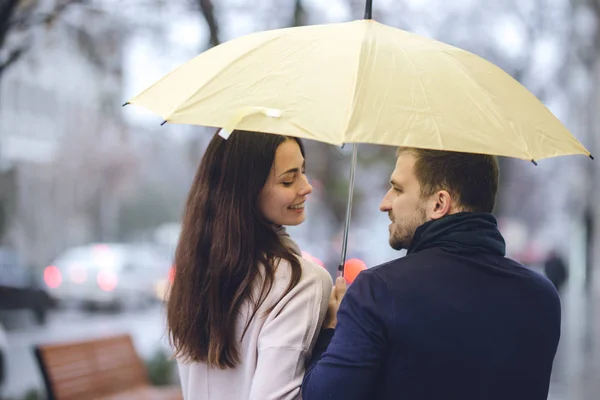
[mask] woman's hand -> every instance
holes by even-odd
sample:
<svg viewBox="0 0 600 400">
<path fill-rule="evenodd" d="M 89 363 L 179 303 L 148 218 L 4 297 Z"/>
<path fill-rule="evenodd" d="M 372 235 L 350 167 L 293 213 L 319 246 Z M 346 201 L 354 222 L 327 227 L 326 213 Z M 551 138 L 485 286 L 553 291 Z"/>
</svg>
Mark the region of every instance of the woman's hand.
<svg viewBox="0 0 600 400">
<path fill-rule="evenodd" d="M 341 302 L 346 292 L 346 282 L 344 277 L 338 277 L 333 288 L 329 301 L 328 308 L 323 325 L 323 329 L 335 329 L 337 322 L 337 313 Z"/>
</svg>

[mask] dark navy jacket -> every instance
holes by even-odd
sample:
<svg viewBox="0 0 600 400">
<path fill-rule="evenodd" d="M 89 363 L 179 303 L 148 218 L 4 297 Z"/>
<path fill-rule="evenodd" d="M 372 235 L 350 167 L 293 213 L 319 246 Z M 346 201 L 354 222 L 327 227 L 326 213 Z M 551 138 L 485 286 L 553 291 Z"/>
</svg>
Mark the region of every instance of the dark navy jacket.
<svg viewBox="0 0 600 400">
<path fill-rule="evenodd" d="M 338 312 L 338 323 L 335 330 L 323 330 L 304 379 L 302 390 L 304 400 L 320 399 L 495 400 L 541 400 L 547 398 L 551 370 L 560 335 L 560 302 L 556 290 L 546 278 L 505 257 L 505 243 L 491 214 L 460 213 L 427 223 L 419 227 L 405 257 L 361 272 L 347 292 Z"/>
</svg>

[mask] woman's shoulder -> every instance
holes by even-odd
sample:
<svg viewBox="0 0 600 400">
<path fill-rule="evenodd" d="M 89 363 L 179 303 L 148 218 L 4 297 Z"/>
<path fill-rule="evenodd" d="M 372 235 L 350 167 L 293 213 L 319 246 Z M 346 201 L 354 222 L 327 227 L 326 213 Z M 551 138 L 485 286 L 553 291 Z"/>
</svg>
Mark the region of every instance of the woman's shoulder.
<svg viewBox="0 0 600 400">
<path fill-rule="evenodd" d="M 308 304 L 316 299 L 316 304 L 322 305 L 327 303 L 333 287 L 333 281 L 328 271 L 324 268 L 314 263 L 299 256 L 296 256 L 301 268 L 300 280 L 290 291 L 285 294 L 289 285 L 292 274 L 292 267 L 289 261 L 284 259 L 280 260 L 275 271 L 275 278 L 271 292 L 269 295 L 272 299 L 279 299 L 283 305 L 294 299 L 302 299 Z"/>
<path fill-rule="evenodd" d="M 277 301 L 283 297 L 287 299 L 298 298 L 307 298 L 314 297 L 318 298 L 325 297 L 329 297 L 329 293 L 333 285 L 333 282 L 330 275 L 324 268 L 305 259 L 299 256 L 295 256 L 301 268 L 301 275 L 296 285 L 289 291 L 288 290 L 292 274 L 292 267 L 290 262 L 285 259 L 280 259 L 274 264 L 276 265 L 273 284 L 268 297 L 273 301 Z"/>
<path fill-rule="evenodd" d="M 333 285 L 332 277 L 328 271 L 323 267 L 311 261 L 301 257 L 298 257 L 304 274 L 310 279 L 318 280 L 326 283 L 329 285 Z"/>
<path fill-rule="evenodd" d="M 324 283 L 328 285 L 334 285 L 330 274 L 325 268 L 300 256 L 296 256 L 296 258 L 299 262 L 302 274 L 301 273 L 300 282 Z M 288 260 L 282 259 L 278 263 L 276 274 L 277 278 L 289 280 L 291 276 L 291 264 Z"/>
</svg>

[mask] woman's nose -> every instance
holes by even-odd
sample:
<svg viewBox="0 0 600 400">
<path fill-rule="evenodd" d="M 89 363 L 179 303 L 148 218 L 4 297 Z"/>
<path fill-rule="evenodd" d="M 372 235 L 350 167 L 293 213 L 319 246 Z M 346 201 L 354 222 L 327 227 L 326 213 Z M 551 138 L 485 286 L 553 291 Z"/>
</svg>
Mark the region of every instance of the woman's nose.
<svg viewBox="0 0 600 400">
<path fill-rule="evenodd" d="M 313 188 L 312 186 L 305 175 L 303 175 L 303 184 L 298 194 L 301 196 L 306 196 L 312 193 Z"/>
</svg>

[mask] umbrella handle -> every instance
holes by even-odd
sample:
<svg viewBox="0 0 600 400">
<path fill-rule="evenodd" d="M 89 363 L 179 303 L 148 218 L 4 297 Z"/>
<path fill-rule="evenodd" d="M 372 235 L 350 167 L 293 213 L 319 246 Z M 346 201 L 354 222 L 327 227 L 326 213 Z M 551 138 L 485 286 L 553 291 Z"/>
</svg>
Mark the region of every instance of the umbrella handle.
<svg viewBox="0 0 600 400">
<path fill-rule="evenodd" d="M 341 261 L 338 267 L 338 276 L 344 276 L 344 266 L 346 259 L 347 251 L 347 247 L 349 228 L 351 219 L 351 215 L 353 200 L 353 196 L 355 181 L 355 173 L 357 161 L 358 149 L 358 144 L 354 143 L 353 145 L 352 162 L 350 171 L 349 186 L 348 200 L 347 205 L 346 215 L 343 238 L 342 244 L 342 248 Z"/>
</svg>

